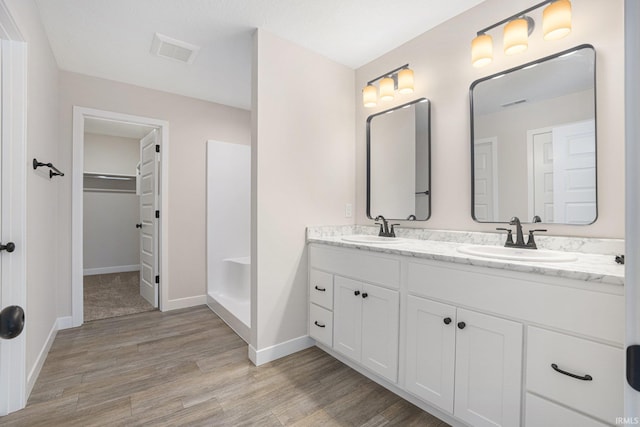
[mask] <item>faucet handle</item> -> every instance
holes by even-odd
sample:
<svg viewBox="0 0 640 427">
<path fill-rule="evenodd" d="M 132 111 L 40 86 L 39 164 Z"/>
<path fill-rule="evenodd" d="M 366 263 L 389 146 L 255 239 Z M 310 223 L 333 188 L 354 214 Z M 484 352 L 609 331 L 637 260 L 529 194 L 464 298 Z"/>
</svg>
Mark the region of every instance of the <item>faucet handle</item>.
<svg viewBox="0 0 640 427">
<path fill-rule="evenodd" d="M 529 230 L 528 240 L 526 245 L 528 248 L 537 249 L 537 246 L 534 239 L 534 232 L 545 232 L 548 230 L 546 229 L 533 229 Z"/>
<path fill-rule="evenodd" d="M 513 246 L 514 244 L 513 240 L 512 229 L 504 228 L 496 228 L 496 230 L 501 231 L 506 231 L 507 233 L 507 235 L 504 247 L 510 246 Z"/>
<path fill-rule="evenodd" d="M 394 224 L 390 224 L 389 238 L 390 237 L 396 237 L 395 233 L 394 226 L 399 225 L 401 224 L 396 223 Z"/>
<path fill-rule="evenodd" d="M 384 236 L 385 232 L 384 234 L 384 228 L 382 223 L 376 222 L 375 224 L 380 226 L 379 233 L 378 235 L 380 236 Z"/>
</svg>

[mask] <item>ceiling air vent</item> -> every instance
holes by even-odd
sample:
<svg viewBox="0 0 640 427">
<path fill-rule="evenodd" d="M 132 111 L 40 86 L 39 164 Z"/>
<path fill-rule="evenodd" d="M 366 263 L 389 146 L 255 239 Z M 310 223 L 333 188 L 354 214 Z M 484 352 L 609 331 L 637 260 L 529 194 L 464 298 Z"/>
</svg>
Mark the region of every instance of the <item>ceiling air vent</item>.
<svg viewBox="0 0 640 427">
<path fill-rule="evenodd" d="M 191 44 L 183 41 L 177 40 L 155 32 L 151 48 L 151 53 L 161 57 L 167 58 L 185 63 L 191 64 L 194 60 L 200 48 L 200 47 Z"/>
</svg>

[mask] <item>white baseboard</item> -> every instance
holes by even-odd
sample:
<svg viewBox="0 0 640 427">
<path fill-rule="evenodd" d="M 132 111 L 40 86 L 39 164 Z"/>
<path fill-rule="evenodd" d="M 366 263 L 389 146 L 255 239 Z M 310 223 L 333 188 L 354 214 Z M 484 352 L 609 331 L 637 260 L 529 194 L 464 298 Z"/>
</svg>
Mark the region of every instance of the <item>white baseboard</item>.
<svg viewBox="0 0 640 427">
<path fill-rule="evenodd" d="M 210 296 L 207 294 L 207 306 L 219 317 L 241 338 L 247 343 L 249 343 L 250 335 L 250 327 L 246 325 L 232 313 Z"/>
<path fill-rule="evenodd" d="M 197 295 L 199 296 L 190 297 L 168 300 L 164 307 L 162 307 L 162 311 L 168 311 L 208 304 L 206 295 Z"/>
<path fill-rule="evenodd" d="M 57 329 L 60 330 L 68 329 L 73 327 L 73 317 L 71 316 L 66 316 L 64 317 L 59 317 L 57 320 Z"/>
<path fill-rule="evenodd" d="M 139 271 L 140 267 L 139 263 L 134 265 L 125 265 L 108 267 L 94 268 L 88 268 L 83 270 L 83 275 L 86 276 L 102 274 L 116 273 L 125 272 Z"/>
<path fill-rule="evenodd" d="M 276 345 L 259 350 L 256 350 L 253 346 L 249 345 L 249 359 L 257 366 L 270 362 L 297 352 L 313 346 L 315 345 L 315 341 L 310 337 L 305 335 Z"/>
<path fill-rule="evenodd" d="M 27 377 L 26 392 L 26 399 L 27 401 L 43 366 L 50 349 L 55 339 L 58 329 L 59 318 L 53 323 L 52 327 L 44 344 L 36 359 L 36 361 L 34 365 L 30 371 Z"/>
</svg>

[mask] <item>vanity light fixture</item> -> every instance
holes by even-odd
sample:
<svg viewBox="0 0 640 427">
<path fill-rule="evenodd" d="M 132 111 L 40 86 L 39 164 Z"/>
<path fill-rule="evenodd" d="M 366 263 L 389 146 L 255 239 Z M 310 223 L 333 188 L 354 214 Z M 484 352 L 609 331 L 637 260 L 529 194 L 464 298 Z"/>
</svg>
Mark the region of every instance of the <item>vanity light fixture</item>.
<svg viewBox="0 0 640 427">
<path fill-rule="evenodd" d="M 547 5 L 543 11 L 543 39 L 548 40 L 556 40 L 569 34 L 572 28 L 571 19 L 571 0 L 546 0 L 477 32 L 477 36 L 472 41 L 471 53 L 473 66 L 477 68 L 487 65 L 493 60 L 493 42 L 491 36 L 485 33 L 506 23 L 503 32 L 503 46 L 505 55 L 512 55 L 525 51 L 528 47 L 528 39 L 535 26 L 534 20 L 526 14 L 541 7 Z"/>
<path fill-rule="evenodd" d="M 368 108 L 377 106 L 378 96 L 381 101 L 389 101 L 394 99 L 396 88 L 401 95 L 414 92 L 414 72 L 409 68 L 409 64 L 405 64 L 378 77 L 368 82 L 362 91 L 363 101 L 364 106 Z M 374 83 L 379 81 L 377 90 Z"/>
</svg>

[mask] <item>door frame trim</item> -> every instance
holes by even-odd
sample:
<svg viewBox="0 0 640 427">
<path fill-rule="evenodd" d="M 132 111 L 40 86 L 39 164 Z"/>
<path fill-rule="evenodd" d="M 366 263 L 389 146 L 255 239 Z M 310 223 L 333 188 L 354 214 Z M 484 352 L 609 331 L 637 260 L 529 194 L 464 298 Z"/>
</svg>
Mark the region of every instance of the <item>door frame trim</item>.
<svg viewBox="0 0 640 427">
<path fill-rule="evenodd" d="M 71 268 L 72 282 L 72 311 L 73 327 L 83 325 L 84 306 L 83 301 L 83 183 L 84 161 L 84 123 L 86 118 L 92 118 L 152 126 L 158 128 L 161 136 L 160 141 L 161 148 L 160 165 L 160 208 L 161 212 L 159 234 L 160 287 L 159 310 L 164 311 L 168 306 L 168 289 L 169 265 L 168 261 L 169 237 L 168 229 L 169 219 L 169 194 L 168 187 L 169 155 L 169 121 L 83 107 L 73 106 L 73 132 L 72 143 L 73 147 L 72 176 L 72 264 Z"/>
<path fill-rule="evenodd" d="M 16 242 L 16 248 L 10 257 L 2 257 L 2 281 L 0 285 L 3 305 L 20 305 L 27 313 L 26 266 L 26 224 L 27 210 L 26 206 L 27 140 L 27 44 L 11 14 L 4 0 L 0 0 L 0 37 L 2 44 L 2 73 L 5 77 L 2 84 L 2 119 L 3 125 L 0 137 L 2 141 L 2 238 Z M 26 360 L 26 339 L 29 327 L 28 321 L 22 334 L 11 341 L 12 345 L 0 345 L 0 416 L 25 408 L 27 395 Z"/>
</svg>

